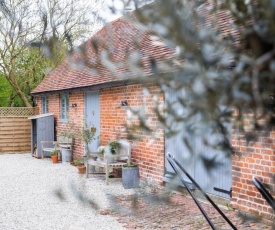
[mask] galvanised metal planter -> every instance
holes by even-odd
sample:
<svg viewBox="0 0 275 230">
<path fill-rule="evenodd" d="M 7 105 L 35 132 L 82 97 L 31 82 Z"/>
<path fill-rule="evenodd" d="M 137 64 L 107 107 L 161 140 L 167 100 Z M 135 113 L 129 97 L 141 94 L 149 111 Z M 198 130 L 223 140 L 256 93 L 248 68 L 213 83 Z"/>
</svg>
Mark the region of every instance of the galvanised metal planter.
<svg viewBox="0 0 275 230">
<path fill-rule="evenodd" d="M 139 169 L 136 165 L 135 167 L 123 167 L 122 170 L 122 183 L 124 188 L 126 189 L 135 188 L 139 187 L 140 180 L 139 173 Z"/>
<path fill-rule="evenodd" d="M 72 151 L 71 149 L 62 149 L 61 152 L 62 158 L 62 162 L 72 162 L 73 158 Z"/>
</svg>

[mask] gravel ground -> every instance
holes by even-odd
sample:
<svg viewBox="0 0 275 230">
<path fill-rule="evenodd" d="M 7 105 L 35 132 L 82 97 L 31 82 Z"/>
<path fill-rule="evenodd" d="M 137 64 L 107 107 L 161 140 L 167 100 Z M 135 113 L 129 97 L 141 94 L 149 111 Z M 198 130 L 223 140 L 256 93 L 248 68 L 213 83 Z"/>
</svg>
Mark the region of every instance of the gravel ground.
<svg viewBox="0 0 275 230">
<path fill-rule="evenodd" d="M 83 230 L 102 229 L 125 229 L 110 215 L 102 215 L 107 210 L 111 208 L 110 204 L 113 196 L 120 195 L 130 195 L 134 193 L 133 189 L 127 190 L 123 189 L 120 179 L 112 179 L 108 186 L 105 185 L 104 176 L 90 178 L 86 179 L 84 175 L 79 175 L 76 168 L 67 163 L 52 164 L 50 159 L 39 160 L 33 157 L 29 154 L 4 154 L 0 156 L 0 230 L 7 230 L 18 229 L 23 230 L 27 229 L 38 230 L 51 229 L 55 230 L 62 229 L 70 230 L 79 229 Z M 98 204 L 98 209 L 93 208 L 94 203 Z"/>
</svg>

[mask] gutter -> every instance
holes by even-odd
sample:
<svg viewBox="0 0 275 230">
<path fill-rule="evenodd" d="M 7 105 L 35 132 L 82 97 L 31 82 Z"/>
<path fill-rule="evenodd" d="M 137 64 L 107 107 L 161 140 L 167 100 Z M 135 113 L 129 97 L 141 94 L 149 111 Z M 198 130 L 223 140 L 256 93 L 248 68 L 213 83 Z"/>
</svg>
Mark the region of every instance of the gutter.
<svg viewBox="0 0 275 230">
<path fill-rule="evenodd" d="M 60 92 L 64 93 L 81 92 L 92 91 L 96 91 L 102 89 L 114 87 L 130 85 L 138 83 L 136 81 L 126 80 L 120 80 L 122 81 L 118 81 L 112 82 L 104 83 L 96 85 L 79 87 L 77 88 L 65 89 L 48 91 L 44 91 L 35 93 L 31 93 L 32 96 L 45 95 L 55 94 Z"/>
</svg>

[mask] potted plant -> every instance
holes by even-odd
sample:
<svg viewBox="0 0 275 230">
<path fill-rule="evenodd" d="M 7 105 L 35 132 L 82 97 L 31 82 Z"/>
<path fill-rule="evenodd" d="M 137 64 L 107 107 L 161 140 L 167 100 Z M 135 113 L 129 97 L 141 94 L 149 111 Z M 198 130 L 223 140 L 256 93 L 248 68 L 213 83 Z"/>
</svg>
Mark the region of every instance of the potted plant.
<svg viewBox="0 0 275 230">
<path fill-rule="evenodd" d="M 83 128 L 79 130 L 78 134 L 78 138 L 85 143 L 85 153 L 83 157 L 84 161 L 84 165 L 86 165 L 87 157 L 89 150 L 89 145 L 92 141 L 98 139 L 95 137 L 96 131 L 96 127 L 95 129 L 94 125 L 88 125 L 85 121 L 85 126 Z M 95 161 L 97 157 L 94 157 L 94 159 Z M 88 127 L 91 126 L 91 128 Z"/>
<path fill-rule="evenodd" d="M 50 156 L 51 154 L 52 163 L 58 163 L 58 150 L 54 150 L 52 152 L 51 150 Z"/>
<path fill-rule="evenodd" d="M 96 133 L 96 128 L 93 126 L 89 129 L 88 125 L 85 122 L 85 127 L 80 131 L 79 135 L 78 135 L 81 140 L 85 143 L 85 153 L 89 152 L 89 145 L 92 141 L 96 139 L 95 135 Z"/>
<path fill-rule="evenodd" d="M 116 154 L 119 149 L 120 145 L 117 141 L 114 141 L 109 143 L 110 150 L 112 154 Z"/>
<path fill-rule="evenodd" d="M 70 123 L 68 122 L 66 126 L 66 129 L 62 131 L 60 137 L 62 137 L 63 140 L 62 141 L 65 146 L 72 146 L 70 147 L 62 147 L 61 153 L 62 157 L 62 162 L 71 162 L 73 157 L 73 152 L 72 147 L 73 139 L 76 135 L 75 130 L 75 125 L 74 123 Z"/>
<path fill-rule="evenodd" d="M 122 168 L 122 183 L 124 188 L 127 189 L 131 188 L 135 188 L 139 187 L 140 180 L 139 173 L 139 169 L 137 165 L 129 163 L 131 164 L 126 163 Z"/>
<path fill-rule="evenodd" d="M 77 159 L 75 160 L 74 161 L 74 165 L 77 166 L 78 170 L 79 175 L 80 174 L 84 174 L 85 172 L 86 167 L 85 166 L 82 160 L 81 159 Z"/>
<path fill-rule="evenodd" d="M 109 143 L 104 149 L 104 155 L 112 155 L 117 154 L 118 151 L 120 147 L 120 143 L 116 141 L 113 141 Z M 108 163 L 112 163 L 114 162 L 114 158 L 113 157 L 109 157 L 108 159 Z"/>
</svg>

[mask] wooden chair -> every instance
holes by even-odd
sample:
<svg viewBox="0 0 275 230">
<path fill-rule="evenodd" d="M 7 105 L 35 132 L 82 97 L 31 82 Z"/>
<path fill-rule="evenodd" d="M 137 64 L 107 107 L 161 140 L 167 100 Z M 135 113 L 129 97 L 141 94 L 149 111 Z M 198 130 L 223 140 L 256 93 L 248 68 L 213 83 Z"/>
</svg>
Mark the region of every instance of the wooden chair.
<svg viewBox="0 0 275 230">
<path fill-rule="evenodd" d="M 73 139 L 71 138 L 66 137 L 62 136 L 57 136 L 57 141 L 41 141 L 42 150 L 41 154 L 41 158 L 44 159 L 44 152 L 51 152 L 55 150 L 58 150 L 59 152 L 63 149 L 72 149 Z"/>
<path fill-rule="evenodd" d="M 101 152 L 91 152 L 87 154 L 87 163 L 86 176 L 88 179 L 88 175 L 93 173 L 89 173 L 89 166 L 99 167 L 105 169 L 106 181 L 107 186 L 109 183 L 109 173 L 112 169 L 116 169 L 121 168 L 127 163 L 130 163 L 131 153 L 131 143 L 126 140 L 119 140 L 118 142 L 120 145 L 120 147 L 117 154 L 112 154 L 108 155 L 104 154 L 104 159 L 102 160 L 95 160 L 90 158 L 92 157 L 99 156 Z M 112 159 L 115 161 L 111 163 L 110 163 Z M 108 144 L 105 148 L 105 149 L 108 148 Z"/>
</svg>

